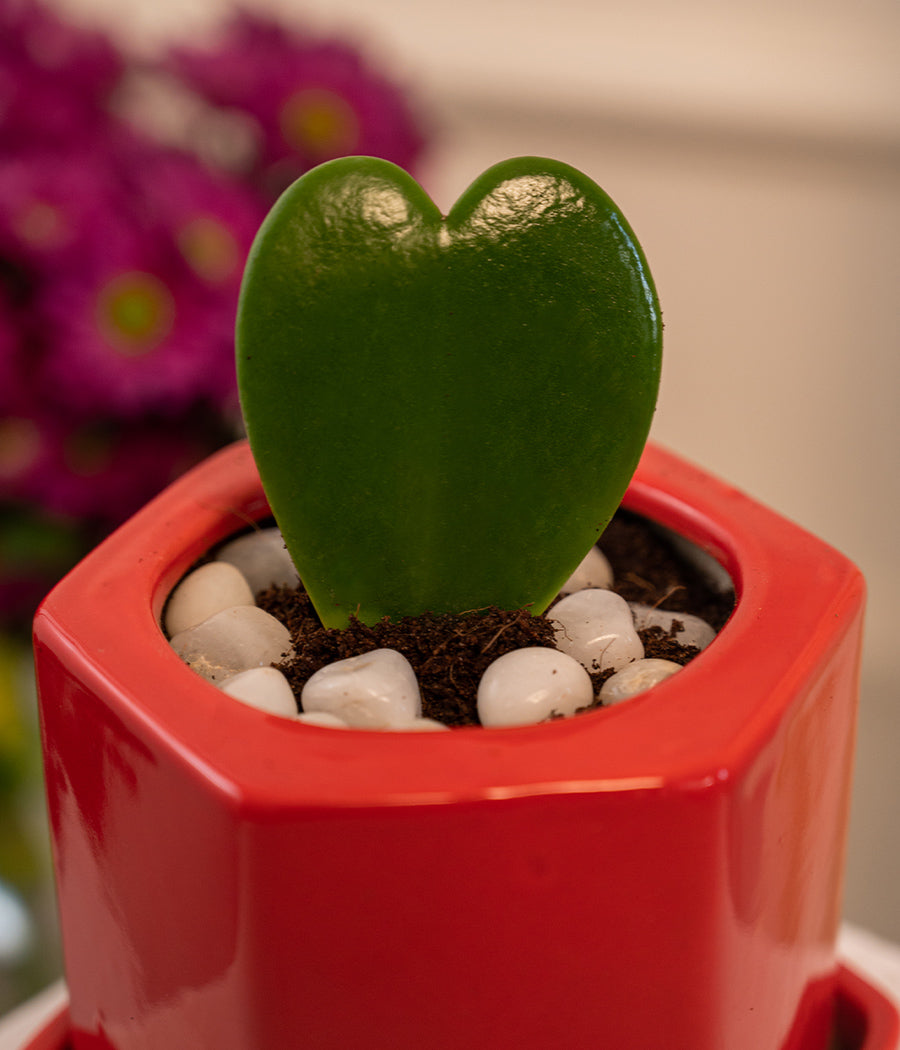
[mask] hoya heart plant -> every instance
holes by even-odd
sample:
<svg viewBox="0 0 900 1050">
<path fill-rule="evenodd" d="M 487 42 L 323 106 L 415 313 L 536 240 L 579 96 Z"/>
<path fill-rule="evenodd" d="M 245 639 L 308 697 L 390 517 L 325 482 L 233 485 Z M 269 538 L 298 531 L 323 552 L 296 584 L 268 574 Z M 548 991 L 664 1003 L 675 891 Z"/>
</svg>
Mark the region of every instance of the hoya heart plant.
<svg viewBox="0 0 900 1050">
<path fill-rule="evenodd" d="M 345 627 L 351 615 L 368 624 L 431 612 L 460 612 L 489 606 L 542 612 L 606 526 L 618 506 L 643 451 L 654 410 L 660 377 L 662 323 L 655 289 L 643 252 L 619 208 L 590 178 L 562 162 L 529 157 L 507 160 L 487 170 L 463 194 L 445 217 L 410 175 L 384 160 L 353 156 L 328 162 L 305 174 L 282 195 L 263 224 L 250 253 L 240 297 L 236 331 L 239 389 L 247 433 L 267 498 L 304 585 L 324 626 Z"/>
</svg>

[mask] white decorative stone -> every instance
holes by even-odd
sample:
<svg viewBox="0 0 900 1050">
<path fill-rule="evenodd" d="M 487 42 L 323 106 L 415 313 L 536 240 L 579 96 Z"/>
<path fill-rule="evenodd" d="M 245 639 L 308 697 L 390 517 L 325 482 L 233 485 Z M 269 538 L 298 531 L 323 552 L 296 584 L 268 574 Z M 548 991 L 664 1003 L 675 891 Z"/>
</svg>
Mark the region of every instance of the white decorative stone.
<svg viewBox="0 0 900 1050">
<path fill-rule="evenodd" d="M 421 699 L 417 679 L 410 663 L 396 650 L 382 648 L 357 656 L 334 662 L 314 672 L 300 693 L 303 712 L 328 711 L 345 721 L 351 727 L 373 729 L 400 727 L 421 716 Z"/>
<path fill-rule="evenodd" d="M 560 594 L 567 595 L 584 589 L 593 588 L 611 589 L 614 581 L 612 568 L 608 560 L 599 548 L 594 545 L 560 590 Z"/>
<path fill-rule="evenodd" d="M 492 662 L 483 673 L 477 692 L 477 706 L 480 722 L 487 727 L 525 725 L 545 721 L 553 715 L 568 716 L 593 703 L 594 697 L 592 682 L 587 672 L 577 660 L 555 649 L 540 647 L 529 647 L 509 652 Z"/>
<path fill-rule="evenodd" d="M 695 615 L 661 609 L 638 603 L 630 603 L 636 629 L 641 630 L 651 627 L 660 627 L 667 635 L 671 633 L 674 640 L 683 645 L 692 646 L 703 649 L 715 638 L 716 632 L 707 622 Z M 672 632 L 673 624 L 680 625 Z"/>
<path fill-rule="evenodd" d="M 236 606 L 255 604 L 253 593 L 241 572 L 232 565 L 222 562 L 213 562 L 201 566 L 184 577 L 172 592 L 165 609 L 164 627 L 170 637 L 202 622 L 219 611 Z"/>
<path fill-rule="evenodd" d="M 298 715 L 298 706 L 289 682 L 279 670 L 271 666 L 251 668 L 231 676 L 219 684 L 223 692 L 249 705 L 271 714 L 294 718 Z"/>
<path fill-rule="evenodd" d="M 265 528 L 243 535 L 223 545 L 216 554 L 217 560 L 233 565 L 244 575 L 254 596 L 272 586 L 296 587 L 299 582 L 299 576 L 285 545 L 279 528 Z"/>
<path fill-rule="evenodd" d="M 651 658 L 636 661 L 614 674 L 602 685 L 599 695 L 601 701 L 607 705 L 612 705 L 631 698 L 655 685 L 681 670 L 681 665 L 669 660 Z"/>
<path fill-rule="evenodd" d="M 193 669 L 209 680 L 218 683 L 234 673 L 253 667 L 263 667 L 281 661 L 291 648 L 289 631 L 277 619 L 255 605 L 234 607 L 218 612 L 204 621 L 173 636 L 170 643 L 175 652 Z"/>
<path fill-rule="evenodd" d="M 644 649 L 635 629 L 631 611 L 626 601 L 615 592 L 603 589 L 589 589 L 576 592 L 560 600 L 546 615 L 554 623 L 557 649 L 577 659 L 589 672 L 611 668 L 618 670 L 629 663 L 644 657 Z"/>
<path fill-rule="evenodd" d="M 346 722 L 330 712 L 326 711 L 315 711 L 311 712 L 302 712 L 297 716 L 297 720 L 303 723 L 321 727 L 332 728 L 345 729 L 349 728 Z"/>
</svg>

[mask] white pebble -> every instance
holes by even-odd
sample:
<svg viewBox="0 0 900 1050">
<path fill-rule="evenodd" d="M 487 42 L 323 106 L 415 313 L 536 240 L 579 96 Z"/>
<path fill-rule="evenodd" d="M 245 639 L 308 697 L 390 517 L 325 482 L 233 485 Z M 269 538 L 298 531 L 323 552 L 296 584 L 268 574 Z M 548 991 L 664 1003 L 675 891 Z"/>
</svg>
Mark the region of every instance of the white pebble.
<svg viewBox="0 0 900 1050">
<path fill-rule="evenodd" d="M 213 562 L 201 566 L 185 576 L 172 592 L 165 610 L 164 621 L 165 630 L 170 637 L 202 622 L 216 613 L 235 606 L 254 604 L 254 596 L 244 576 L 231 564 Z"/>
<path fill-rule="evenodd" d="M 593 703 L 594 697 L 592 682 L 588 674 L 578 661 L 555 649 L 540 647 L 529 647 L 509 652 L 492 662 L 483 673 L 477 692 L 477 709 L 482 726 L 508 726 L 532 724 L 544 721 L 553 715 L 568 716 Z"/>
<path fill-rule="evenodd" d="M 630 603 L 636 629 L 641 630 L 651 627 L 659 627 L 668 634 L 672 631 L 673 624 L 679 625 L 672 635 L 673 639 L 680 644 L 704 649 L 715 637 L 717 633 L 707 622 L 695 615 L 661 609 L 638 603 Z"/>
<path fill-rule="evenodd" d="M 220 682 L 231 674 L 253 667 L 261 667 L 278 662 L 291 650 L 289 631 L 277 619 L 256 606 L 236 606 L 215 614 L 204 621 L 173 636 L 170 643 L 175 652 L 193 669 L 210 681 Z"/>
<path fill-rule="evenodd" d="M 373 729 L 401 727 L 421 715 L 421 697 L 414 671 L 404 656 L 395 650 L 383 648 L 329 664 L 314 673 L 302 689 L 301 702 L 304 712 L 329 711 L 352 727 Z"/>
<path fill-rule="evenodd" d="M 299 576 L 285 545 L 279 528 L 265 528 L 243 535 L 223 545 L 216 554 L 217 560 L 233 565 L 244 575 L 254 595 L 258 594 L 272 586 L 296 587 L 299 582 Z"/>
<path fill-rule="evenodd" d="M 269 713 L 294 718 L 298 713 L 298 707 L 291 687 L 285 676 L 277 669 L 271 666 L 251 668 L 231 676 L 221 682 L 220 687 L 225 693 L 249 705 Z"/>
<path fill-rule="evenodd" d="M 346 722 L 330 712 L 326 711 L 314 711 L 312 712 L 302 712 L 297 716 L 297 720 L 303 723 L 321 727 L 345 729 L 349 728 Z"/>
<path fill-rule="evenodd" d="M 593 546 L 560 590 L 560 594 L 567 595 L 583 589 L 594 588 L 611 589 L 614 581 L 612 568 L 607 558 L 598 547 Z"/>
<path fill-rule="evenodd" d="M 577 592 L 562 599 L 546 613 L 549 620 L 555 621 L 556 648 L 578 660 L 588 671 L 605 670 L 611 667 L 618 670 L 629 663 L 644 657 L 644 649 L 635 629 L 631 611 L 626 601 L 614 592 L 602 589 L 589 589 Z"/>
<path fill-rule="evenodd" d="M 629 665 L 616 673 L 604 682 L 599 694 L 600 699 L 604 704 L 611 705 L 631 698 L 655 685 L 681 670 L 681 665 L 672 661 L 660 659 L 643 659 Z"/>
</svg>

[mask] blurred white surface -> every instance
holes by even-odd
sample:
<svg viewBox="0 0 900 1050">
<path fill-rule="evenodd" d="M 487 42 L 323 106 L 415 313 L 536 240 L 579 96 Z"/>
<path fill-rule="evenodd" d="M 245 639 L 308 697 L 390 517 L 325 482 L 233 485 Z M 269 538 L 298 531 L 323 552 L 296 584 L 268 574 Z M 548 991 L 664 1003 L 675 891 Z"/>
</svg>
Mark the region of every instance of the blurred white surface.
<svg viewBox="0 0 900 1050">
<path fill-rule="evenodd" d="M 27 949 L 32 936 L 28 912 L 21 900 L 4 883 L 0 882 L 0 966 L 12 962 Z"/>
<path fill-rule="evenodd" d="M 839 955 L 855 972 L 888 995 L 892 999 L 900 1005 L 900 946 L 893 944 L 862 928 L 847 924 L 841 929 L 838 945 Z"/>
<path fill-rule="evenodd" d="M 853 557 L 869 579 L 870 601 L 847 887 L 847 916 L 900 940 L 900 761 L 900 669 L 891 614 L 898 575 L 896 523 L 900 505 L 898 398 L 900 383 L 897 295 L 900 270 L 900 6 L 892 0 L 740 0 L 725 7 L 710 0 L 613 4 L 608 0 L 540 0 L 525 6 L 510 0 L 379 0 L 269 0 L 254 6 L 319 29 L 334 29 L 359 41 L 424 96 L 434 119 L 436 143 L 422 181 L 444 209 L 473 178 L 499 158 L 526 153 L 555 156 L 581 167 L 601 184 L 627 213 L 651 261 L 666 318 L 664 381 L 653 436 L 796 520 Z M 117 0 L 59 0 L 62 9 L 108 25 L 147 48 L 167 35 L 186 37 L 206 29 L 227 6 L 219 0 L 158 0 L 153 5 Z"/>
<path fill-rule="evenodd" d="M 67 993 L 64 981 L 58 981 L 14 1010 L 4 1018 L 0 1018 L 0 1050 L 21 1050 L 32 1036 L 67 1002 Z"/>
</svg>

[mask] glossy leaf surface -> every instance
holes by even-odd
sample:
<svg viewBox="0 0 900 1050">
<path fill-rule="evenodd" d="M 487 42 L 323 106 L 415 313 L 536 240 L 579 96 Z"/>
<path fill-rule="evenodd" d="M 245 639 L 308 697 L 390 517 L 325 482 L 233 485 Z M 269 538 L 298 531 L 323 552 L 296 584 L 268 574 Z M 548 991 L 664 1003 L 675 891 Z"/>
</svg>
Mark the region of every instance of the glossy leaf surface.
<svg viewBox="0 0 900 1050">
<path fill-rule="evenodd" d="M 368 622 L 422 612 L 459 611 L 490 605 L 543 609 L 613 515 L 642 452 L 655 406 L 661 357 L 661 321 L 652 279 L 638 243 L 621 213 L 597 184 L 565 164 L 536 158 L 516 158 L 489 169 L 463 194 L 445 219 L 413 178 L 386 161 L 346 157 L 315 168 L 286 191 L 267 218 L 252 249 L 237 314 L 237 362 L 243 412 L 261 480 L 295 563 L 324 623 L 341 627 L 352 612 Z"/>
</svg>

